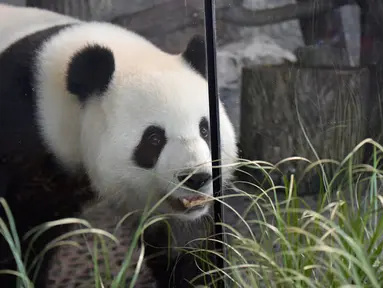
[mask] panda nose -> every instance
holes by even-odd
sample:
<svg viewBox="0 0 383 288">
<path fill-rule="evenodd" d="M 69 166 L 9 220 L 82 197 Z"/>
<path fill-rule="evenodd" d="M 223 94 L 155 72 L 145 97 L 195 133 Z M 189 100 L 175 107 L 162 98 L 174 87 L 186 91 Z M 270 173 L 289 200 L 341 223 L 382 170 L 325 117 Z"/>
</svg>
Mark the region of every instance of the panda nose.
<svg viewBox="0 0 383 288">
<path fill-rule="evenodd" d="M 193 175 L 184 182 L 184 185 L 194 190 L 198 190 L 207 184 L 211 179 L 212 178 L 210 174 L 208 173 L 197 173 Z M 178 176 L 178 180 L 181 182 L 190 175 L 186 174 L 183 174 Z"/>
</svg>

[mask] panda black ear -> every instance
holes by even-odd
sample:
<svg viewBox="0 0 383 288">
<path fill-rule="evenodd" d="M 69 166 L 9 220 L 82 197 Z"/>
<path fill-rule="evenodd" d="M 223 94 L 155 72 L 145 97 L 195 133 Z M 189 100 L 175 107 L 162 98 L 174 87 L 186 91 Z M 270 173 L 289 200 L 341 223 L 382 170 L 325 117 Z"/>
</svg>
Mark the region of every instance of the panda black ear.
<svg viewBox="0 0 383 288">
<path fill-rule="evenodd" d="M 204 36 L 200 35 L 194 35 L 189 41 L 185 50 L 182 54 L 182 58 L 194 69 L 204 77 L 206 77 L 206 59 L 205 40 Z"/>
<path fill-rule="evenodd" d="M 97 93 L 102 93 L 106 91 L 114 73 L 115 69 L 115 65 L 114 56 L 111 50 L 96 44 L 85 47 L 77 52 L 72 58 L 68 66 L 66 82 L 68 91 L 73 94 L 78 96 L 79 100 L 83 102 L 90 96 Z"/>
</svg>

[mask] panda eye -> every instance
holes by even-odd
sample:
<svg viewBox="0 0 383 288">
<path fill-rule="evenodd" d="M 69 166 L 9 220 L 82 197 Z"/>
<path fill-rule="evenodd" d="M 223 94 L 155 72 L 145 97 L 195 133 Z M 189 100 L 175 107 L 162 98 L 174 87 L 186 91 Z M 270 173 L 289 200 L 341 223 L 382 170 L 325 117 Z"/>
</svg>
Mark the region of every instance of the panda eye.
<svg viewBox="0 0 383 288">
<path fill-rule="evenodd" d="M 200 122 L 199 127 L 200 132 L 200 136 L 205 139 L 209 138 L 210 132 L 209 134 L 208 122 L 206 118 L 204 117 L 203 117 Z"/>
<path fill-rule="evenodd" d="M 148 138 L 149 141 L 151 145 L 156 146 L 162 145 L 161 144 L 161 138 L 159 134 L 154 132 L 155 133 L 150 134 Z"/>
<path fill-rule="evenodd" d="M 200 129 L 200 133 L 203 138 L 207 138 L 209 135 L 209 130 L 205 127 L 201 127 Z"/>
</svg>

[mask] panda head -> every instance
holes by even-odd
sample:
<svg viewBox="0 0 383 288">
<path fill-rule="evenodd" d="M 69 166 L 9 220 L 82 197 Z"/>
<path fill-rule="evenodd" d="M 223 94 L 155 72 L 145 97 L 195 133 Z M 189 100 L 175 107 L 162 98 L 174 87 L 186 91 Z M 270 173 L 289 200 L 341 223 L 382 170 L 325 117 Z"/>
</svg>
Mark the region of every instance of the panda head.
<svg viewBox="0 0 383 288">
<path fill-rule="evenodd" d="M 209 204 L 189 209 L 184 206 L 204 195 L 213 196 L 209 116 L 208 84 L 205 77 L 205 47 L 203 38 L 195 36 L 191 39 L 183 53 L 172 55 L 164 52 L 136 34 L 105 24 L 89 24 L 63 33 L 47 43 L 39 53 L 38 63 L 39 113 L 42 131 L 48 145 L 62 162 L 68 167 L 80 165 L 85 167 L 93 185 L 101 197 L 111 200 L 127 211 L 142 209 L 148 204 L 154 204 L 168 193 L 174 190 L 159 206 L 157 212 L 174 214 L 184 219 L 196 219 L 208 212 Z M 231 163 L 236 160 L 236 143 L 234 129 L 220 101 L 221 142 L 222 170 L 224 184 L 230 179 L 232 172 Z"/>
</svg>

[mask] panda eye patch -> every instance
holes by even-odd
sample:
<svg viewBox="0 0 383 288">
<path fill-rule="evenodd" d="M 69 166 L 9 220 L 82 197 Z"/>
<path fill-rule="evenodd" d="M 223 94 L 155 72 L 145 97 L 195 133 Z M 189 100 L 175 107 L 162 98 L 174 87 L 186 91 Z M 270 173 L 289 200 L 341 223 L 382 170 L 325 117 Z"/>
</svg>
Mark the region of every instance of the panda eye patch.
<svg viewBox="0 0 383 288">
<path fill-rule="evenodd" d="M 165 130 L 161 127 L 154 125 L 152 125 L 147 127 L 144 131 L 142 135 L 139 143 L 136 147 L 134 151 L 133 157 L 133 161 L 140 167 L 147 169 L 151 169 L 155 166 L 162 151 L 167 141 L 165 133 Z"/>
</svg>

